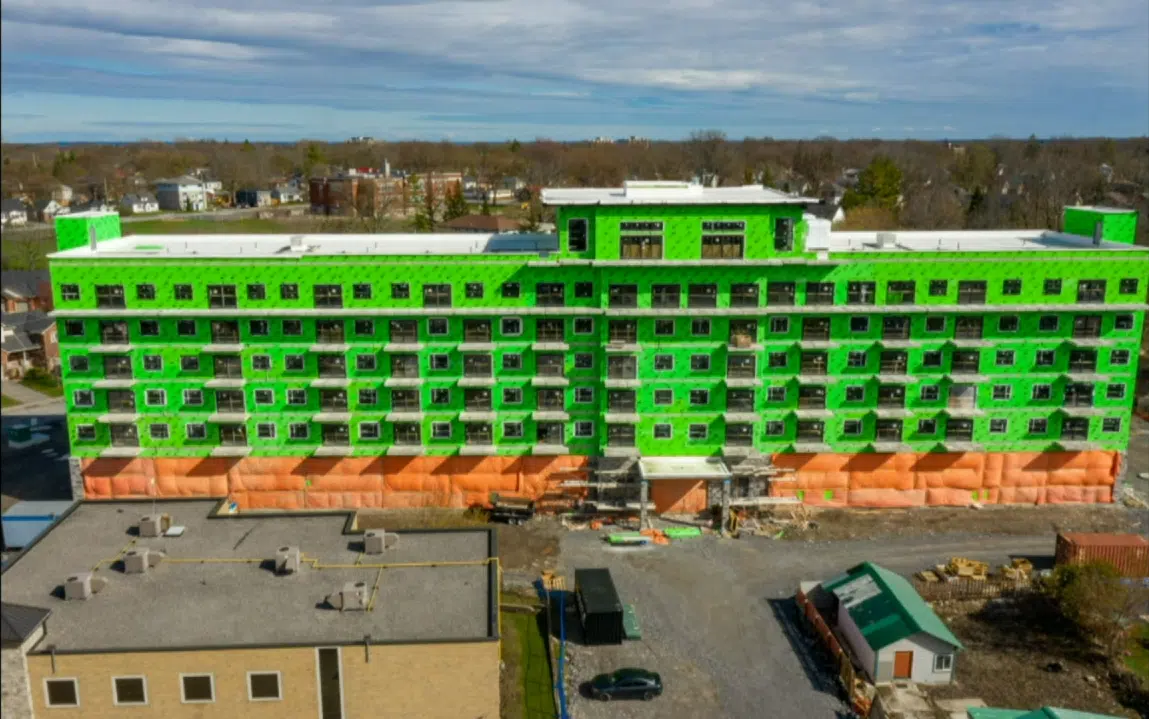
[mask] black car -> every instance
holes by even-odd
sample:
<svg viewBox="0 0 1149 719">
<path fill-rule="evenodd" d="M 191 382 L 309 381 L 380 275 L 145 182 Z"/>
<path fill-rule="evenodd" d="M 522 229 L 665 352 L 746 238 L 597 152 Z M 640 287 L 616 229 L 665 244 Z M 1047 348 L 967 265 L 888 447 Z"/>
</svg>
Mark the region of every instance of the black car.
<svg viewBox="0 0 1149 719">
<path fill-rule="evenodd" d="M 644 700 L 650 700 L 662 693 L 663 687 L 659 673 L 633 668 L 624 668 L 609 674 L 602 674 L 595 677 L 590 683 L 589 690 L 592 697 L 604 701 L 625 698 L 640 698 Z"/>
</svg>

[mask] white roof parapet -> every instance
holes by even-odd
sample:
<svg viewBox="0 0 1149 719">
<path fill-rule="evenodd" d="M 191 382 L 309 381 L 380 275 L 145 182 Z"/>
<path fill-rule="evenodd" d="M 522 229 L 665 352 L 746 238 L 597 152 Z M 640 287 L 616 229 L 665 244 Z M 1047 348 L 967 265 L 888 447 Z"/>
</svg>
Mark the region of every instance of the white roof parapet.
<svg viewBox="0 0 1149 719">
<path fill-rule="evenodd" d="M 800 205 L 816 203 L 818 199 L 795 196 L 758 185 L 713 188 L 687 182 L 667 181 L 627 181 L 622 188 L 560 188 L 544 189 L 542 195 L 543 204 L 560 206 L 565 205 L 718 205 L 722 204 L 773 205 L 779 204 Z"/>
</svg>

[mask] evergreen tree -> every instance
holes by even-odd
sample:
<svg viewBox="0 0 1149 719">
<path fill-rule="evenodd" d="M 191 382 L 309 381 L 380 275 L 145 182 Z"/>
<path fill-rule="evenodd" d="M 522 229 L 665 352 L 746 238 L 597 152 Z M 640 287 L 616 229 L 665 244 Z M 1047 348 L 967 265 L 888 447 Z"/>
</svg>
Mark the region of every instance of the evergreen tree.
<svg viewBox="0 0 1149 719">
<path fill-rule="evenodd" d="M 892 211 L 896 209 L 902 189 L 903 176 L 901 171 L 888 157 L 878 156 L 860 173 L 857 185 L 846 193 L 842 202 L 842 207 L 847 210 L 862 206 L 872 206 Z"/>
<path fill-rule="evenodd" d="M 446 194 L 443 215 L 443 219 L 447 221 L 461 217 L 467 214 L 469 209 L 460 184 L 455 182 Z"/>
</svg>

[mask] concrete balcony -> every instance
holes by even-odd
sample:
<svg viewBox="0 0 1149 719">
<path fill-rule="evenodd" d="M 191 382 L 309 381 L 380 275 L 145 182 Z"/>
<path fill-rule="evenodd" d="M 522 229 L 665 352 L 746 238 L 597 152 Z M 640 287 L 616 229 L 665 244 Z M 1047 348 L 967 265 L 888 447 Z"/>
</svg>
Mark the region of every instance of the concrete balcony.
<svg viewBox="0 0 1149 719">
<path fill-rule="evenodd" d="M 97 389 L 127 389 L 133 387 L 140 381 L 134 378 L 101 379 L 94 382 L 93 387 Z"/>
<path fill-rule="evenodd" d="M 638 414 L 630 412 L 613 412 L 609 411 L 604 414 L 604 420 L 609 423 L 632 424 L 638 423 L 640 418 Z"/>
<path fill-rule="evenodd" d="M 636 342 L 609 342 L 605 345 L 604 350 L 609 353 L 635 353 L 641 351 L 641 346 Z"/>
<path fill-rule="evenodd" d="M 496 454 L 496 447 L 492 444 L 484 444 L 480 445 L 474 444 L 465 444 L 460 447 L 459 452 L 460 456 L 487 456 Z"/>
<path fill-rule="evenodd" d="M 750 411 L 743 412 L 726 412 L 723 416 L 725 421 L 729 423 L 739 423 L 754 422 L 759 419 L 758 413 Z"/>
<path fill-rule="evenodd" d="M 869 444 L 876 452 L 885 453 L 895 453 L 912 451 L 911 446 L 901 441 L 876 441 Z"/>
<path fill-rule="evenodd" d="M 87 351 L 94 354 L 127 354 L 134 346 L 130 343 L 101 343 L 101 344 L 90 346 Z"/>
<path fill-rule="evenodd" d="M 639 451 L 637 447 L 629 446 L 607 446 L 604 450 L 604 456 L 609 457 L 620 458 L 639 457 Z"/>
<path fill-rule="evenodd" d="M 210 388 L 229 388 L 240 389 L 245 386 L 246 380 L 241 377 L 239 378 L 216 378 L 210 379 L 205 382 L 205 387 Z"/>
<path fill-rule="evenodd" d="M 917 381 L 917 377 L 911 375 L 898 373 L 891 374 L 887 373 L 880 373 L 874 376 L 879 382 L 887 384 L 909 384 Z"/>
<path fill-rule="evenodd" d="M 636 389 L 642 386 L 642 381 L 636 378 L 621 379 L 617 378 L 607 378 L 604 383 L 606 388 L 611 389 Z"/>
<path fill-rule="evenodd" d="M 351 421 L 351 413 L 346 411 L 339 411 L 325 410 L 313 415 L 312 420 L 318 423 L 346 423 Z"/>
<path fill-rule="evenodd" d="M 549 456 L 569 454 L 569 448 L 561 444 L 537 444 L 532 447 L 532 454 Z"/>
<path fill-rule="evenodd" d="M 880 419 L 903 419 L 912 416 L 912 412 L 904 408 L 879 407 L 871 410 L 876 417 Z"/>
<path fill-rule="evenodd" d="M 534 351 L 567 351 L 570 349 L 570 345 L 564 341 L 542 341 L 532 343 L 531 348 Z"/>
<path fill-rule="evenodd" d="M 421 422 L 425 417 L 425 413 L 419 410 L 393 410 L 386 414 L 385 419 L 390 422 Z"/>
<path fill-rule="evenodd" d="M 978 408 L 969 408 L 943 407 L 940 411 L 948 416 L 952 418 L 971 418 L 982 417 L 986 415 L 986 411 Z"/>
<path fill-rule="evenodd" d="M 320 388 L 347 388 L 350 384 L 350 379 L 343 377 L 321 377 L 312 379 L 309 383 L 311 387 Z"/>
<path fill-rule="evenodd" d="M 460 421 L 467 422 L 494 422 L 496 419 L 496 413 L 491 410 L 464 410 L 459 416 Z"/>
<path fill-rule="evenodd" d="M 988 348 L 993 346 L 993 343 L 985 339 L 965 338 L 951 338 L 946 341 L 952 345 L 960 349 L 975 348 Z"/>
<path fill-rule="evenodd" d="M 798 340 L 799 345 L 804 349 L 836 349 L 842 346 L 840 342 L 828 340 Z"/>
<path fill-rule="evenodd" d="M 99 416 L 97 422 L 107 424 L 114 423 L 130 423 L 138 421 L 142 415 L 134 412 L 113 411 Z"/>
<path fill-rule="evenodd" d="M 426 380 L 420 377 L 389 377 L 384 382 L 384 386 L 390 388 L 417 388 L 422 386 Z"/>
<path fill-rule="evenodd" d="M 240 423 L 245 422 L 252 416 L 244 411 L 218 411 L 208 414 L 207 421 L 214 423 Z"/>
<path fill-rule="evenodd" d="M 822 453 L 831 451 L 830 445 L 824 442 L 802 440 L 798 440 L 792 444 L 796 453 Z"/>
<path fill-rule="evenodd" d="M 567 421 L 570 417 L 569 413 L 564 410 L 538 410 L 531 413 L 531 418 L 535 421 Z"/>
<path fill-rule="evenodd" d="M 102 449 L 99 455 L 102 458 L 132 458 L 140 456 L 143 452 L 143 448 L 136 446 L 113 446 Z"/>
<path fill-rule="evenodd" d="M 560 376 L 536 376 L 531 379 L 531 383 L 533 387 L 567 387 L 571 382 L 568 378 Z"/>
<path fill-rule="evenodd" d="M 202 347 L 201 351 L 205 353 L 240 353 L 245 347 L 244 343 L 232 342 L 213 342 Z"/>
<path fill-rule="evenodd" d="M 426 452 L 425 448 L 420 444 L 396 444 L 387 448 L 386 453 L 389 456 L 423 456 Z"/>
<path fill-rule="evenodd" d="M 322 445 L 316 447 L 312 454 L 317 457 L 336 457 L 351 456 L 353 453 L 353 447 L 349 445 Z"/>
<path fill-rule="evenodd" d="M 331 343 L 317 343 L 310 346 L 308 351 L 315 353 L 343 353 L 351 350 L 351 344 L 341 342 L 337 343 L 333 342 Z"/>
<path fill-rule="evenodd" d="M 465 377 L 460 378 L 457 384 L 461 387 L 493 387 L 496 383 L 495 377 Z"/>
<path fill-rule="evenodd" d="M 489 341 L 485 341 L 483 342 L 463 342 L 458 345 L 458 350 L 465 352 L 490 352 L 496 350 L 496 344 Z"/>
<path fill-rule="evenodd" d="M 1089 338 L 1070 338 L 1068 341 L 1073 345 L 1078 347 L 1087 348 L 1108 347 L 1113 346 L 1116 342 L 1115 340 L 1093 337 Z"/>
<path fill-rule="evenodd" d="M 408 353 L 422 351 L 425 347 L 424 343 L 414 342 L 390 342 L 385 344 L 383 348 L 386 353 Z"/>
<path fill-rule="evenodd" d="M 245 445 L 224 445 L 213 447 L 210 453 L 210 457 L 242 457 L 250 455 L 253 448 Z"/>
<path fill-rule="evenodd" d="M 833 412 L 825 408 L 802 408 L 800 407 L 793 410 L 796 416 L 801 419 L 823 419 L 833 417 Z"/>
<path fill-rule="evenodd" d="M 723 379 L 727 387 L 736 388 L 759 387 L 763 385 L 762 379 L 755 377 L 728 377 Z"/>
</svg>

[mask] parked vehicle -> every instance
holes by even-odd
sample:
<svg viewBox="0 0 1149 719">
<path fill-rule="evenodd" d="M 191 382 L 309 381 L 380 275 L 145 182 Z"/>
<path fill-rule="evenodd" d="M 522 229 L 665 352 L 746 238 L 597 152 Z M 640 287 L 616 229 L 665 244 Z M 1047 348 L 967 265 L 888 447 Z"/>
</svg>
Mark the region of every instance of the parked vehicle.
<svg viewBox="0 0 1149 719">
<path fill-rule="evenodd" d="M 663 689 L 660 674 L 637 668 L 624 668 L 609 674 L 602 674 L 595 677 L 590 683 L 590 693 L 593 698 L 603 701 L 608 701 L 612 699 L 639 698 L 648 701 L 661 694 Z"/>
<path fill-rule="evenodd" d="M 491 493 L 491 506 L 490 517 L 491 521 L 499 521 L 514 525 L 521 525 L 533 517 L 535 513 L 535 501 L 523 498 L 501 496 L 497 493 Z"/>
</svg>

